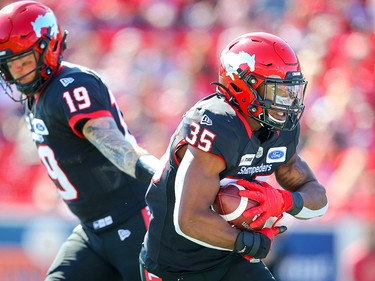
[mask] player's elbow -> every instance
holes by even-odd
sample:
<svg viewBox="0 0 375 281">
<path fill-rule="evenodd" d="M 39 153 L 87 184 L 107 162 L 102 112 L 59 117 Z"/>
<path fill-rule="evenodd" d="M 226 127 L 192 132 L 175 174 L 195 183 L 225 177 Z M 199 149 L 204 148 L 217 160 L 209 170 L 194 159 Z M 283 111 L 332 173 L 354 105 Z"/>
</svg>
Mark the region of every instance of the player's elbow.
<svg viewBox="0 0 375 281">
<path fill-rule="evenodd" d="M 196 216 L 195 216 L 189 212 L 176 212 L 175 214 L 174 223 L 175 229 L 177 233 L 183 236 L 188 237 L 194 238 L 196 234 L 196 230 L 198 226 L 198 222 Z"/>
<path fill-rule="evenodd" d="M 196 224 L 196 222 L 194 218 L 188 214 L 180 214 L 178 220 L 178 224 L 180 229 L 185 235 L 194 237 L 194 231 Z"/>
</svg>

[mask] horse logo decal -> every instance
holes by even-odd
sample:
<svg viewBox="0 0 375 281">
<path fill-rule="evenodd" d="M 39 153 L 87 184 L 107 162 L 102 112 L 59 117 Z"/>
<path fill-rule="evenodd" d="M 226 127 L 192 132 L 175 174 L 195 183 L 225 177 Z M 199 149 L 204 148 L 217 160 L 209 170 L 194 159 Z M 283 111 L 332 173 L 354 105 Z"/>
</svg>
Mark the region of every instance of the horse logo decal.
<svg viewBox="0 0 375 281">
<path fill-rule="evenodd" d="M 238 70 L 242 64 L 247 64 L 250 69 L 252 73 L 255 69 L 255 54 L 251 55 L 243 51 L 241 51 L 237 54 L 231 52 L 224 55 L 223 60 L 223 64 L 225 68 L 226 72 L 226 75 L 231 77 L 232 81 L 234 78 L 233 74 L 238 74 Z"/>
<path fill-rule="evenodd" d="M 42 35 L 42 31 L 43 27 L 48 29 L 48 33 L 52 38 L 56 38 L 56 37 L 59 32 L 56 18 L 52 11 L 48 11 L 45 15 L 40 15 L 36 18 L 34 22 L 31 22 L 32 25 L 35 33 L 39 39 Z"/>
</svg>

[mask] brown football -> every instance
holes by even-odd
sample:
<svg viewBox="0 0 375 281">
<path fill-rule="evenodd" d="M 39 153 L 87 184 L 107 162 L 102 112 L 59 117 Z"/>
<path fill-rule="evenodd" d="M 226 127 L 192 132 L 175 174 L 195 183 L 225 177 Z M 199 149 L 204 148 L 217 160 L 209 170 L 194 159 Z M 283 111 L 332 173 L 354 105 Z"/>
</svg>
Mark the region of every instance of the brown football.
<svg viewBox="0 0 375 281">
<path fill-rule="evenodd" d="M 238 195 L 238 191 L 246 189 L 239 185 L 232 183 L 226 185 L 221 187 L 212 206 L 212 209 L 219 214 L 230 224 L 240 229 L 252 230 L 249 224 L 253 221 L 254 218 L 245 218 L 242 216 L 244 211 L 252 207 L 259 205 L 258 202 L 252 200 L 246 197 L 242 197 Z"/>
</svg>

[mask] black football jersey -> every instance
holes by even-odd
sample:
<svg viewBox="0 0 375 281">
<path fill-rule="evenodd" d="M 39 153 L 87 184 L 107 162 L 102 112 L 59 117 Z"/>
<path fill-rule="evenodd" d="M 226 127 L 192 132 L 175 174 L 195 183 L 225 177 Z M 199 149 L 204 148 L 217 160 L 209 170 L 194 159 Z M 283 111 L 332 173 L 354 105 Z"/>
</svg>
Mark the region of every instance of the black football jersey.
<svg viewBox="0 0 375 281">
<path fill-rule="evenodd" d="M 239 179 L 249 180 L 254 179 L 264 180 L 275 171 L 278 166 L 286 162 L 295 154 L 299 136 L 299 126 L 293 131 L 271 131 L 265 128 L 253 133 L 244 117 L 219 94 L 214 94 L 200 101 L 185 114 L 178 128 L 172 137 L 164 159 L 166 165 L 163 171 L 156 172 L 152 183 L 146 195 L 146 200 L 152 215 L 141 256 L 146 266 L 155 274 L 163 277 L 177 273 L 202 271 L 222 263 L 235 253 L 229 251 L 213 249 L 193 242 L 176 233 L 173 221 L 173 215 L 175 200 L 175 178 L 179 163 L 176 152 L 183 144 L 188 144 L 221 158 L 226 162 L 226 169 L 220 173 L 221 185 Z"/>
<path fill-rule="evenodd" d="M 45 166 L 50 177 L 57 187 L 62 198 L 67 204 L 71 211 L 86 225 L 95 229 L 100 229 L 123 221 L 145 206 L 144 197 L 146 186 L 120 170 L 115 166 L 82 135 L 82 128 L 86 120 L 93 118 L 108 116 L 113 118 L 126 139 L 130 142 L 137 142 L 130 133 L 113 96 L 105 84 L 95 72 L 84 67 L 63 62 L 58 73 L 34 102 L 30 104 L 26 99 L 23 103 L 26 120 L 33 139 L 36 144 L 41 161 Z"/>
</svg>

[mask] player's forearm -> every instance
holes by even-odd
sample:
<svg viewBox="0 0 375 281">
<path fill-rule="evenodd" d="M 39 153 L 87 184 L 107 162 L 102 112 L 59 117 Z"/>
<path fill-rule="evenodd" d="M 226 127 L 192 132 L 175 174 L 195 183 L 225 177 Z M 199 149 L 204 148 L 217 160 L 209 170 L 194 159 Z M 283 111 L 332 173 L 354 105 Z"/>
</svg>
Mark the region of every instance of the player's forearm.
<svg viewBox="0 0 375 281">
<path fill-rule="evenodd" d="M 328 201 L 325 188 L 319 182 L 306 162 L 302 160 L 303 159 L 296 154 L 290 161 L 277 169 L 275 173 L 277 181 L 283 188 L 292 192 L 298 192 L 303 200 L 303 207 L 309 211 L 314 211 L 309 214 L 303 216 L 302 218 L 310 218 L 323 215 L 327 209 Z M 293 214 L 297 217 L 300 217 L 296 214 Z"/>
<path fill-rule="evenodd" d="M 202 214 L 191 216 L 192 217 L 186 216 L 179 220 L 178 224 L 179 225 L 175 224 L 178 233 L 188 239 L 196 243 L 209 248 L 226 250 L 230 251 L 233 250 L 235 241 L 240 231 L 232 227 L 224 220 L 217 214 L 212 211 L 207 210 L 206 214 L 200 213 Z"/>
<path fill-rule="evenodd" d="M 86 138 L 109 160 L 119 169 L 135 178 L 136 176 L 136 164 L 140 156 L 145 153 L 142 149 L 137 150 L 129 143 L 125 141 L 124 137 L 117 127 L 113 119 L 109 118 L 100 118 L 93 120 L 89 120 L 85 125 L 83 129 L 83 133 Z"/>
</svg>

